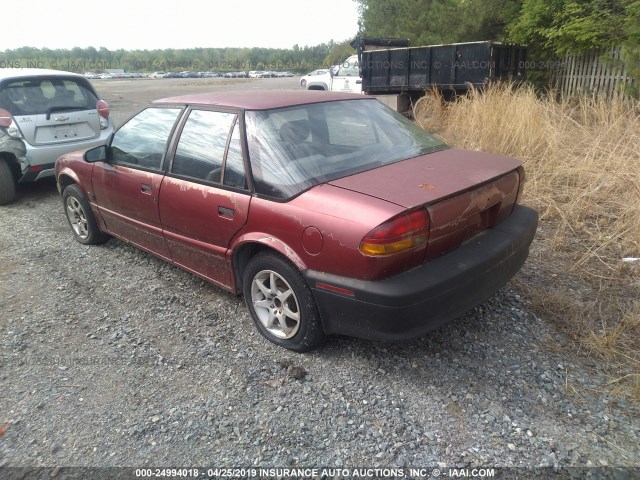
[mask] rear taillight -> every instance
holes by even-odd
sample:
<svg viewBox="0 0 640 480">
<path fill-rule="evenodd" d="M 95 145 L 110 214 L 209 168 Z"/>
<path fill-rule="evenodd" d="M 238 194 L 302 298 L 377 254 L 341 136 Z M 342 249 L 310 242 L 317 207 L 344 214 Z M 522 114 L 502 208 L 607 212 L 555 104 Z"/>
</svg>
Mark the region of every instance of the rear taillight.
<svg viewBox="0 0 640 480">
<path fill-rule="evenodd" d="M 96 108 L 100 117 L 100 125 L 101 129 L 106 129 L 109 125 L 109 116 L 110 112 L 108 104 L 103 100 L 99 100 L 96 104 Z"/>
<path fill-rule="evenodd" d="M 110 111 L 109 112 L 109 107 L 106 101 L 102 100 L 98 100 L 96 104 L 96 108 L 98 112 L 101 117 L 108 118 Z"/>
<path fill-rule="evenodd" d="M 429 224 L 429 218 L 425 209 L 419 209 L 399 215 L 378 226 L 366 235 L 361 242 L 360 247 L 361 253 L 368 256 L 378 256 L 389 255 L 409 250 L 426 245 L 428 236 Z"/>
<path fill-rule="evenodd" d="M 0 108 L 0 128 L 6 129 L 6 133 L 10 136 L 17 138 L 24 138 L 14 119 L 10 112 L 4 109 Z"/>
<path fill-rule="evenodd" d="M 6 110 L 0 108 L 0 127 L 5 128 L 7 128 L 11 126 L 13 119 L 12 114 Z"/>
</svg>

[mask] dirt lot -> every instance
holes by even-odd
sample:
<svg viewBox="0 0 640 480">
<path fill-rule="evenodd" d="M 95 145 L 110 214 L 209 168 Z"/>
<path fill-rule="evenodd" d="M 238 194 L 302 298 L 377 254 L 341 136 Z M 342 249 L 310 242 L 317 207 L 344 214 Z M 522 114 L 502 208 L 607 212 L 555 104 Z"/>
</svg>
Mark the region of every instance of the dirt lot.
<svg viewBox="0 0 640 480">
<path fill-rule="evenodd" d="M 506 287 L 483 306 L 425 338 L 403 345 L 388 345 L 341 337 L 332 339 L 323 349 L 302 356 L 270 345 L 255 331 L 242 300 L 114 239 L 100 247 L 86 247 L 73 240 L 57 191 L 51 181 L 21 188 L 17 202 L 0 208 L 0 466 L 61 466 L 378 467 L 594 467 L 599 474 L 617 467 L 637 467 L 616 472 L 622 475 L 640 474 L 640 416 L 624 398 L 612 398 L 604 387 L 609 380 L 595 363 L 560 350 L 563 339 L 544 319 L 537 317 L 514 291 Z M 220 79 L 95 81 L 96 88 L 110 104 L 117 124 L 151 99 L 205 90 L 259 88 L 299 88 L 296 79 L 224 80 Z M 527 282 L 532 276 L 541 246 L 534 244 L 530 259 L 517 280 Z"/>
<path fill-rule="evenodd" d="M 251 90 L 260 89 L 271 90 L 300 88 L 299 83 L 299 77 L 286 77 L 284 78 L 252 79 L 234 79 L 214 78 L 192 79 L 134 79 L 110 80 L 92 80 L 93 84 L 101 96 L 109 103 L 116 126 L 120 125 L 126 119 L 149 102 L 157 99 L 200 92 L 236 90 L 235 89 Z"/>
</svg>

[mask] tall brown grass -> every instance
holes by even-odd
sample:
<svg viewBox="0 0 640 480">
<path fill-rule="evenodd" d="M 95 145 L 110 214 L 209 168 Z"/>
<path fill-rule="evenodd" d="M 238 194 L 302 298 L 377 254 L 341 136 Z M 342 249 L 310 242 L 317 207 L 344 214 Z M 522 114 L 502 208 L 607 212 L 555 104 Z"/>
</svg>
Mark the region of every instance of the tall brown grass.
<svg viewBox="0 0 640 480">
<path fill-rule="evenodd" d="M 444 102 L 434 93 L 416 104 L 414 114 L 416 121 L 425 128 L 440 135 L 451 145 L 467 149 L 488 151 L 524 159 L 527 179 L 523 201 L 541 212 L 541 221 L 537 239 L 528 262 L 527 273 L 518 277 L 515 283 L 542 316 L 551 320 L 574 340 L 581 349 L 596 358 L 611 371 L 613 385 L 640 397 L 640 261 L 627 260 L 640 257 L 640 108 L 637 103 L 609 100 L 593 96 L 576 99 L 557 98 L 553 93 L 541 96 L 528 86 L 495 85 L 482 92 L 473 91 L 450 102 Z"/>
</svg>

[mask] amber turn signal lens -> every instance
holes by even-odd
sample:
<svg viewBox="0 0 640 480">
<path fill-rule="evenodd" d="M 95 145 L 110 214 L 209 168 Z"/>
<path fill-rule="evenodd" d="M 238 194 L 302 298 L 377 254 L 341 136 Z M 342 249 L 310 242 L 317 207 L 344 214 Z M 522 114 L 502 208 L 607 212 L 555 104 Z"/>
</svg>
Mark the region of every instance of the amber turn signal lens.
<svg viewBox="0 0 640 480">
<path fill-rule="evenodd" d="M 366 235 L 361 242 L 360 247 L 361 253 L 368 256 L 377 256 L 390 255 L 423 246 L 427 243 L 429 219 L 426 210 L 422 209 L 418 209 L 411 212 L 399 215 L 380 225 Z"/>
</svg>

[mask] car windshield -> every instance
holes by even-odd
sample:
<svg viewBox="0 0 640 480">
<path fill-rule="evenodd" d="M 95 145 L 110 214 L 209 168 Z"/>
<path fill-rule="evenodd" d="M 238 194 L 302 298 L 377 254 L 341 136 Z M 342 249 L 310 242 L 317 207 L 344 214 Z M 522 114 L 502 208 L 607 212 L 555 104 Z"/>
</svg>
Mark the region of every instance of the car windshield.
<svg viewBox="0 0 640 480">
<path fill-rule="evenodd" d="M 73 110 L 95 110 L 97 99 L 85 80 L 80 78 L 25 78 L 5 83 L 0 89 L 0 108 L 4 108 L 16 116 L 50 113 L 54 111 Z"/>
<path fill-rule="evenodd" d="M 283 199 L 292 197 L 318 184 L 449 147 L 440 140 L 426 132 L 401 115 L 374 99 L 335 101 L 262 111 L 247 111 L 245 117 L 249 152 L 255 187 L 257 193 Z"/>
</svg>

